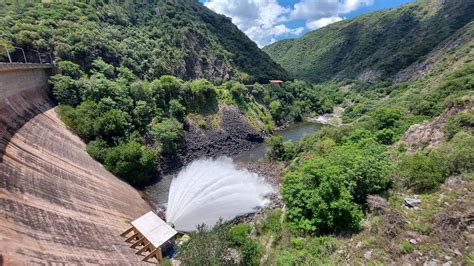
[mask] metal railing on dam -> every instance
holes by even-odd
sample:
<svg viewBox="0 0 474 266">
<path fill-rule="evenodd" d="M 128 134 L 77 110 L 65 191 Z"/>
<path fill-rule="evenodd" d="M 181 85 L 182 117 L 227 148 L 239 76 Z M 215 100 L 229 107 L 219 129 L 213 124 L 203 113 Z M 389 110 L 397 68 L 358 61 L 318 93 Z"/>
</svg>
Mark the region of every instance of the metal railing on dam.
<svg viewBox="0 0 474 266">
<path fill-rule="evenodd" d="M 30 63 L 6 63 L 0 62 L 0 72 L 12 71 L 28 69 L 51 69 L 55 67 L 55 65 L 54 64 L 50 64 Z"/>
</svg>

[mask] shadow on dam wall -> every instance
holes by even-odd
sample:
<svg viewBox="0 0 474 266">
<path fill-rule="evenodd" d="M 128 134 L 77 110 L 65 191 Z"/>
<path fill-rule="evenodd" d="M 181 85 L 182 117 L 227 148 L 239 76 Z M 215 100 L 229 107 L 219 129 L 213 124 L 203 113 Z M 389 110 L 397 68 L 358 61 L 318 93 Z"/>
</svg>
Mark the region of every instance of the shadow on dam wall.
<svg viewBox="0 0 474 266">
<path fill-rule="evenodd" d="M 0 264 L 49 264 L 53 263 L 66 264 L 138 264 L 141 260 L 119 235 L 127 229 L 130 221 L 148 211 L 150 207 L 132 187 L 115 177 L 89 156 L 85 150 L 85 144 L 62 123 L 56 113 L 48 92 L 49 69 L 40 67 L 21 67 L 5 70 L 0 67 Z"/>
</svg>

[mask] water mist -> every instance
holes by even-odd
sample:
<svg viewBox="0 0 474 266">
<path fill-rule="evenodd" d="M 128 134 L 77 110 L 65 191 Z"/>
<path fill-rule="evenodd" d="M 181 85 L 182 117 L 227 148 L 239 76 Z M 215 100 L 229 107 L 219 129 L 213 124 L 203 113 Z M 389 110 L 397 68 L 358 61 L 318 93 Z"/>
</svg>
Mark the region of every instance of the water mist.
<svg viewBox="0 0 474 266">
<path fill-rule="evenodd" d="M 249 213 L 255 212 L 259 208 L 263 208 L 269 201 L 264 197 L 273 192 L 273 188 L 265 182 L 263 178 L 245 169 L 238 169 L 231 159 L 226 157 L 221 157 L 217 159 L 204 159 L 196 160 L 182 170 L 172 182 L 170 187 L 166 218 L 167 222 L 172 223 L 178 231 L 194 231 L 199 224 L 213 225 L 221 218 L 225 220 L 230 220 L 236 217 Z"/>
</svg>

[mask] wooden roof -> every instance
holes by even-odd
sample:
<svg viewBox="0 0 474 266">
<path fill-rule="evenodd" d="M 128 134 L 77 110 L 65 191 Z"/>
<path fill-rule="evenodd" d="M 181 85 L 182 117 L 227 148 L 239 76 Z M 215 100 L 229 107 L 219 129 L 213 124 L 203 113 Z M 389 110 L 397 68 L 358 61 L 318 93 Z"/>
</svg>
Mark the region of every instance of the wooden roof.
<svg viewBox="0 0 474 266">
<path fill-rule="evenodd" d="M 156 248 L 161 246 L 176 235 L 177 231 L 156 215 L 154 212 L 151 211 L 137 219 L 132 222 L 133 227 L 144 237 Z"/>
<path fill-rule="evenodd" d="M 272 84 L 280 84 L 285 82 L 281 80 L 280 80 L 270 80 L 268 81 Z"/>
</svg>

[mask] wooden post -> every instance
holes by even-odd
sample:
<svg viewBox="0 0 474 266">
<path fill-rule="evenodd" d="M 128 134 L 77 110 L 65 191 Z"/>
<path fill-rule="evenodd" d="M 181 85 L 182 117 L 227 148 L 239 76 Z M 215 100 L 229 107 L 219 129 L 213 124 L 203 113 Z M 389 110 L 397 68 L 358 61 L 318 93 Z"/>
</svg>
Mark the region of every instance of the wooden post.
<svg viewBox="0 0 474 266">
<path fill-rule="evenodd" d="M 154 250 L 149 254 L 141 261 L 143 261 L 147 262 L 150 258 L 154 257 L 159 261 L 157 262 L 161 262 L 160 258 L 162 258 L 161 251 L 161 249 L 159 248 L 157 248 Z"/>
<path fill-rule="evenodd" d="M 144 239 L 144 237 L 141 237 L 139 240 L 131 245 L 130 248 L 135 249 L 135 247 L 136 247 L 142 243 Z"/>
<path fill-rule="evenodd" d="M 130 242 L 134 239 L 139 236 L 139 234 L 141 233 L 137 232 L 135 234 L 125 240 L 125 242 Z"/>
<path fill-rule="evenodd" d="M 119 236 L 125 237 L 132 231 L 134 230 L 134 227 L 132 227 L 128 229 Z"/>
<path fill-rule="evenodd" d="M 145 252 L 147 249 L 148 251 L 148 249 L 151 245 L 151 243 L 148 244 L 143 247 L 143 248 L 136 252 L 137 255 L 141 255 L 141 253 Z"/>
</svg>

